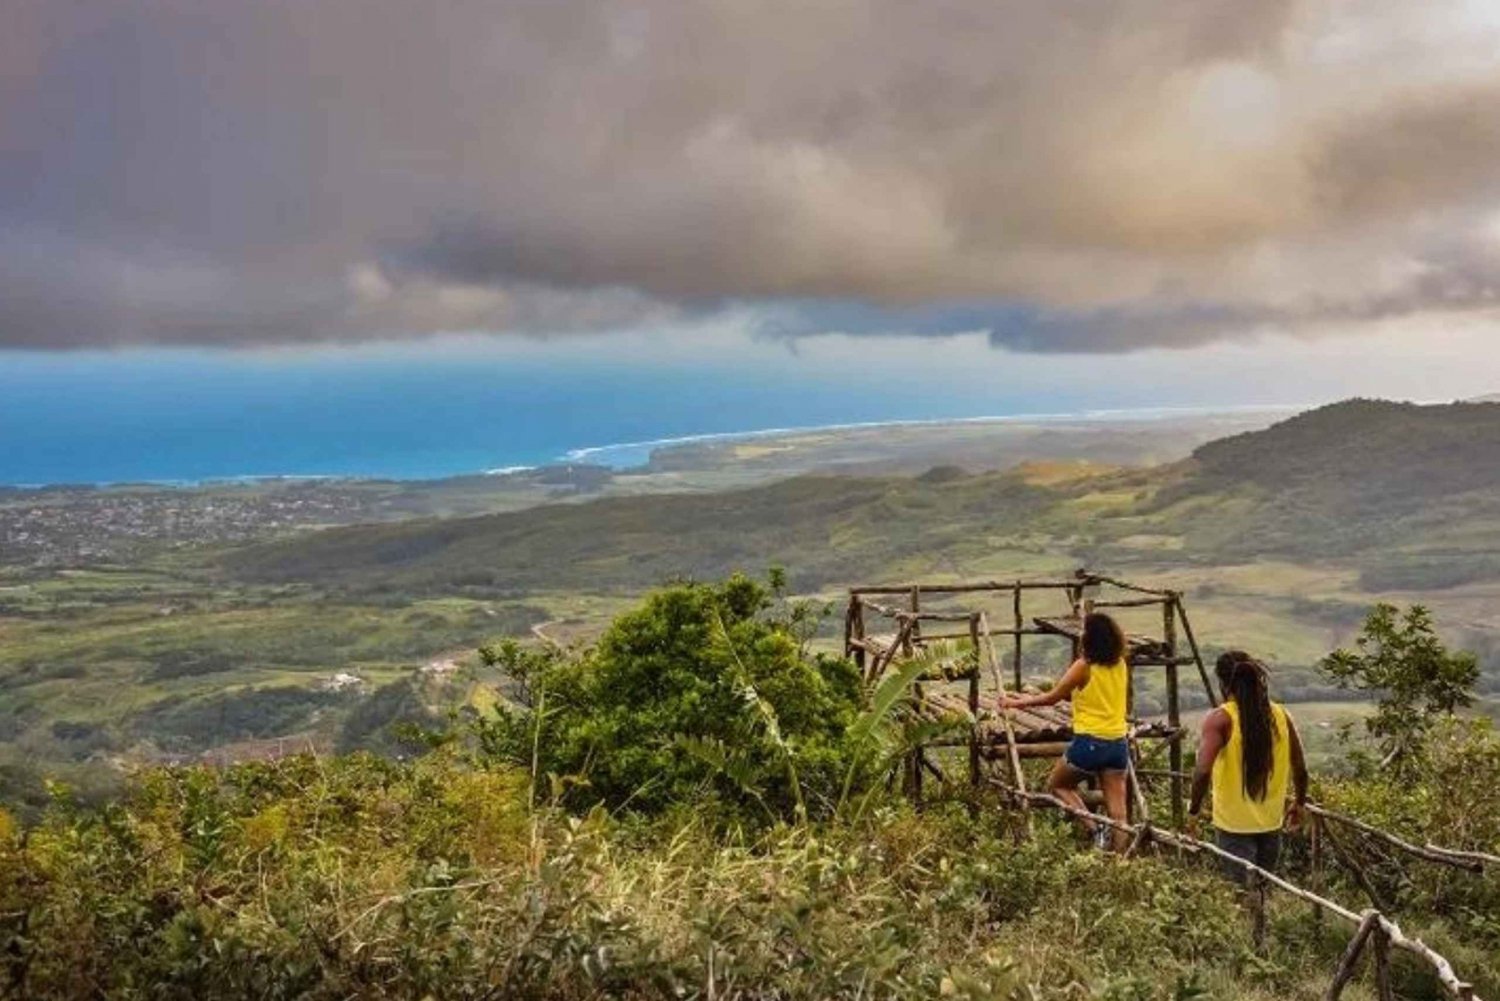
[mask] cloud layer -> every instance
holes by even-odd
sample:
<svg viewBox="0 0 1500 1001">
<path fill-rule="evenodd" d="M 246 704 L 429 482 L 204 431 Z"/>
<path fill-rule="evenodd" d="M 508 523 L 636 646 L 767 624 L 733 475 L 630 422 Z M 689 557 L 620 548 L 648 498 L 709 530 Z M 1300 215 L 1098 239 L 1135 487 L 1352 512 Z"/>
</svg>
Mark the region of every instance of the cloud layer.
<svg viewBox="0 0 1500 1001">
<path fill-rule="evenodd" d="M 1035 3 L 1030 0 L 758 0 L 450 0 L 415 6 L 405 0 L 0 0 L 8 30 L 0 39 L 0 346 L 53 348 L 140 343 L 236 344 L 381 337 L 470 328 L 542 334 L 677 322 L 726 310 L 743 311 L 767 333 L 988 331 L 996 342 L 1031 350 L 1114 350 L 1192 344 L 1269 328 L 1311 331 L 1411 313 L 1495 310 L 1500 296 L 1500 20 L 1475 3 L 1188 0 Z"/>
</svg>

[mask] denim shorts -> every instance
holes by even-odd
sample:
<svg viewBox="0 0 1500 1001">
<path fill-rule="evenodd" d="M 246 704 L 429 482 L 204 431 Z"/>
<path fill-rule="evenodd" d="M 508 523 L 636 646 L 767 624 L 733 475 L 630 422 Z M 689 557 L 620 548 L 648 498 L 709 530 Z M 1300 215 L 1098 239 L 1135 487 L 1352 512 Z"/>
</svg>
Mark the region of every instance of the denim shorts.
<svg viewBox="0 0 1500 1001">
<path fill-rule="evenodd" d="M 1128 767 L 1128 744 L 1125 738 L 1110 740 L 1084 735 L 1076 735 L 1069 744 L 1065 754 L 1065 761 L 1075 769 L 1089 773 L 1097 773 L 1105 771 L 1125 771 Z"/>
</svg>

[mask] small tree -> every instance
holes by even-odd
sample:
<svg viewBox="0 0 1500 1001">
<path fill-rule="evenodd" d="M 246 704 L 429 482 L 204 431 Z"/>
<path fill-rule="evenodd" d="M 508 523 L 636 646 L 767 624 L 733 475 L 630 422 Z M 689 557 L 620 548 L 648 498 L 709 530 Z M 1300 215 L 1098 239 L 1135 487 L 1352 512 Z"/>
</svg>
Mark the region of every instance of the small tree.
<svg viewBox="0 0 1500 1001">
<path fill-rule="evenodd" d="M 645 813 L 702 803 L 705 791 L 717 794 L 724 806 L 743 806 L 750 815 L 789 817 L 830 810 L 841 795 L 849 754 L 843 734 L 857 720 L 861 703 L 860 677 L 848 660 L 809 653 L 805 648 L 810 613 L 799 603 L 785 603 L 756 581 L 737 575 L 717 585 L 682 583 L 651 593 L 640 606 L 617 617 L 592 648 L 574 653 L 504 644 L 481 651 L 487 663 L 506 672 L 515 699 L 478 724 L 481 747 L 488 756 L 528 766 L 559 780 L 566 805 L 585 809 L 597 804 Z"/>
<path fill-rule="evenodd" d="M 1403 613 L 1390 603 L 1379 603 L 1370 612 L 1352 650 L 1339 648 L 1320 661 L 1319 670 L 1341 688 L 1371 693 L 1377 700 L 1377 709 L 1366 721 L 1366 728 L 1379 745 L 1386 763 L 1405 773 L 1419 759 L 1434 722 L 1473 702 L 1472 687 L 1480 674 L 1473 654 L 1449 652 L 1436 634 L 1430 611 L 1422 605 L 1412 605 Z"/>
</svg>

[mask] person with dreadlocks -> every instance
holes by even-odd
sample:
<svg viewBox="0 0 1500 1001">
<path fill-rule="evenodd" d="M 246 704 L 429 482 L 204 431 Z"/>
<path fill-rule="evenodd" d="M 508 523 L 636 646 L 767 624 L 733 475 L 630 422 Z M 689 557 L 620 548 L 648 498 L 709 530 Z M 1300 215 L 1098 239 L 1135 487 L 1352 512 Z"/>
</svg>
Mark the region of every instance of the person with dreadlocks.
<svg viewBox="0 0 1500 1001">
<path fill-rule="evenodd" d="M 1281 704 L 1270 701 L 1265 666 L 1243 651 L 1234 650 L 1221 655 L 1215 666 L 1224 704 L 1208 714 L 1203 721 L 1191 794 L 1190 815 L 1197 817 L 1211 785 L 1213 795 L 1212 822 L 1218 847 L 1269 872 L 1277 865 L 1283 826 L 1295 831 L 1301 824 L 1307 796 L 1308 776 L 1300 738 L 1290 715 Z M 1235 880 L 1245 883 L 1245 870 L 1225 864 Z M 1286 801 L 1289 785 L 1294 795 L 1290 804 Z"/>
</svg>

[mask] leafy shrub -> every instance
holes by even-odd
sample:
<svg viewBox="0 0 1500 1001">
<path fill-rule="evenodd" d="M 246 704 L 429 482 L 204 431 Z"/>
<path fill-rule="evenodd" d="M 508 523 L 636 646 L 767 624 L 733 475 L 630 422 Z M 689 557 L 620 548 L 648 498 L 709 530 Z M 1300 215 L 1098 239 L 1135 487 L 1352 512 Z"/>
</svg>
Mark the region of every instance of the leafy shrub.
<svg viewBox="0 0 1500 1001">
<path fill-rule="evenodd" d="M 566 785 L 564 801 L 579 809 L 597 803 L 652 813 L 711 794 L 738 816 L 788 816 L 807 807 L 825 812 L 835 804 L 851 758 L 843 738 L 860 707 L 860 684 L 855 668 L 845 660 L 809 655 L 805 649 L 806 608 L 777 608 L 776 593 L 745 577 L 737 575 L 718 585 L 680 584 L 651 594 L 640 608 L 618 617 L 593 649 L 576 654 L 529 650 L 512 643 L 482 650 L 486 662 L 502 667 L 512 679 L 518 705 L 501 707 L 478 727 L 482 746 L 488 756 L 555 776 Z"/>
<path fill-rule="evenodd" d="M 152 667 L 145 680 L 150 681 L 160 681 L 232 671 L 249 663 L 247 658 L 220 650 L 187 648 L 166 650 L 154 656 Z"/>
<path fill-rule="evenodd" d="M 1409 607 L 1403 615 L 1393 604 L 1380 603 L 1370 613 L 1353 650 L 1341 649 L 1330 653 L 1319 665 L 1321 672 L 1341 687 L 1377 695 L 1377 709 L 1366 721 L 1367 730 L 1379 743 L 1387 763 L 1399 771 L 1417 767 L 1432 725 L 1473 701 L 1472 689 L 1480 674 L 1473 654 L 1449 652 L 1438 637 L 1430 612 L 1420 604 Z"/>
<path fill-rule="evenodd" d="M 1416 844 L 1437 844 L 1445 847 L 1500 855 L 1500 788 L 1495 781 L 1500 772 L 1500 735 L 1488 720 L 1459 720 L 1449 716 L 1434 723 L 1425 743 L 1425 753 L 1400 772 L 1388 769 L 1368 769 L 1354 778 L 1324 784 L 1318 794 L 1331 807 Z M 1493 866 L 1480 876 L 1443 866 L 1374 864 L 1369 871 L 1384 894 L 1404 911 L 1438 915 L 1462 931 L 1462 938 L 1483 943 L 1496 960 L 1496 973 L 1500 972 L 1500 872 Z"/>
</svg>

